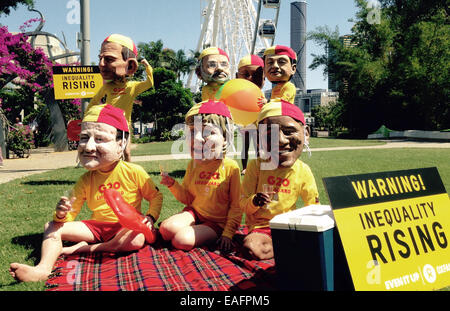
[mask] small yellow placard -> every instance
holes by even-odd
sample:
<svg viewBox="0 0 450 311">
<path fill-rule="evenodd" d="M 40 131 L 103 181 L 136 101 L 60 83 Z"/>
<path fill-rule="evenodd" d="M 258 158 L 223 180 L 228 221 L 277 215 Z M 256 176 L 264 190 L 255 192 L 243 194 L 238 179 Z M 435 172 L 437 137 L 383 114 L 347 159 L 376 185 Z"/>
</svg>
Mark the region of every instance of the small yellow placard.
<svg viewBox="0 0 450 311">
<path fill-rule="evenodd" d="M 442 288 L 450 285 L 450 201 L 436 168 L 422 169 L 328 178 L 324 179 L 345 253 L 355 289 L 375 291 L 394 290 L 433 290 Z M 339 198 L 333 197 L 339 192 Z"/>
<path fill-rule="evenodd" d="M 103 85 L 103 80 L 98 66 L 53 66 L 53 78 L 55 98 L 56 100 L 63 99 L 86 98 L 92 98 Z"/>
</svg>

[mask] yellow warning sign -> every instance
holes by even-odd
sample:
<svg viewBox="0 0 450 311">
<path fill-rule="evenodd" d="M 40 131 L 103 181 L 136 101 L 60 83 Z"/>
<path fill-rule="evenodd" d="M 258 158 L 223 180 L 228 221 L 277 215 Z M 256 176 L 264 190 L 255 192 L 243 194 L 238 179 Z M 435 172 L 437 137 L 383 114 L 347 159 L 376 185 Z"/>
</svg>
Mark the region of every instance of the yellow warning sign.
<svg viewBox="0 0 450 311">
<path fill-rule="evenodd" d="M 92 98 L 104 84 L 98 66 L 53 66 L 53 76 L 55 99 L 57 100 L 62 99 L 85 98 Z"/>
<path fill-rule="evenodd" d="M 324 179 L 351 275 L 356 290 L 430 290 L 439 289 L 450 285 L 450 201 L 436 168 L 421 169 L 328 178 Z"/>
</svg>

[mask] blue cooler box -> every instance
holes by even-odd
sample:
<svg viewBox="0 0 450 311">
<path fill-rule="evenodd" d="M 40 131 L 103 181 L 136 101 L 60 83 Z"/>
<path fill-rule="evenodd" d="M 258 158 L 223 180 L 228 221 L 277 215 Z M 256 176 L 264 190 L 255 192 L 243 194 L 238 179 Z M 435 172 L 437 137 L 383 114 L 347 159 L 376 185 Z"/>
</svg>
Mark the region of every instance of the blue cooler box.
<svg viewBox="0 0 450 311">
<path fill-rule="evenodd" d="M 333 233 L 335 225 L 334 217 L 331 207 L 327 205 L 311 205 L 293 211 L 275 216 L 270 222 L 270 226 L 272 234 L 278 288 L 282 290 L 323 290 L 327 291 L 334 290 L 334 266 Z"/>
</svg>

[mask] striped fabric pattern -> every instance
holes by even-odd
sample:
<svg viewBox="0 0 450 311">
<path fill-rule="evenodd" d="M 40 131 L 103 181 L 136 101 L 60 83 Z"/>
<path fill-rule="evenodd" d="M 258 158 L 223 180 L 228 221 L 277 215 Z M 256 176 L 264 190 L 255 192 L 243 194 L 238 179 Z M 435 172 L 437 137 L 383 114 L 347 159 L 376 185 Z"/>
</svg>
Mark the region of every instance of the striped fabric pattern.
<svg viewBox="0 0 450 311">
<path fill-rule="evenodd" d="M 71 255 L 66 257 L 61 256 L 55 266 L 54 272 L 46 283 L 47 291 L 228 291 L 251 290 L 275 290 L 275 268 L 273 259 L 260 261 L 245 259 L 236 251 L 226 256 L 220 255 L 216 250 L 205 247 L 195 248 L 189 252 L 173 249 L 169 244 L 158 239 L 156 245 L 147 245 L 139 251 L 130 253 L 102 253 Z"/>
</svg>

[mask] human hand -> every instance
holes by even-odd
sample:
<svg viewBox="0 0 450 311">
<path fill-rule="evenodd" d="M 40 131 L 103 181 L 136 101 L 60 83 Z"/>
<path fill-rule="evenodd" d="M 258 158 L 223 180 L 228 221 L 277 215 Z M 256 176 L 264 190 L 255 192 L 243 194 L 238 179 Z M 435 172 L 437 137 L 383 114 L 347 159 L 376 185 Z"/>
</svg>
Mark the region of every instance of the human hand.
<svg viewBox="0 0 450 311">
<path fill-rule="evenodd" d="M 67 213 L 71 211 L 72 207 L 72 203 L 74 202 L 76 198 L 74 197 L 69 198 L 65 196 L 62 196 L 56 206 L 56 217 L 60 219 L 64 219 L 66 217 Z"/>
<path fill-rule="evenodd" d="M 141 64 L 142 64 L 147 67 L 150 67 L 150 65 L 146 59 L 145 58 L 141 60 Z"/>
<path fill-rule="evenodd" d="M 261 207 L 271 202 L 271 198 L 270 198 L 269 194 L 262 192 L 258 192 L 254 197 L 252 201 L 253 205 Z"/>
<path fill-rule="evenodd" d="M 142 222 L 144 224 L 148 227 L 149 227 L 149 229 L 153 230 L 153 224 L 154 226 L 153 218 L 151 216 L 147 215 L 147 217 L 146 215 Z"/>
<path fill-rule="evenodd" d="M 234 244 L 230 238 L 223 236 L 221 236 L 217 241 L 218 247 L 221 252 L 225 253 L 229 253 L 234 246 Z"/>
<path fill-rule="evenodd" d="M 266 98 L 262 96 L 263 97 L 259 97 L 257 103 L 257 105 L 261 108 L 267 103 L 267 99 Z"/>
<path fill-rule="evenodd" d="M 166 186 L 169 187 L 174 186 L 172 185 L 176 182 L 175 181 L 173 178 L 166 174 L 161 174 L 162 177 L 160 183 L 161 184 Z"/>
</svg>

